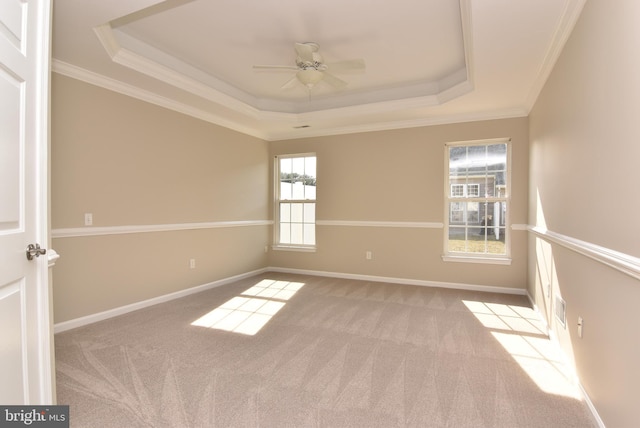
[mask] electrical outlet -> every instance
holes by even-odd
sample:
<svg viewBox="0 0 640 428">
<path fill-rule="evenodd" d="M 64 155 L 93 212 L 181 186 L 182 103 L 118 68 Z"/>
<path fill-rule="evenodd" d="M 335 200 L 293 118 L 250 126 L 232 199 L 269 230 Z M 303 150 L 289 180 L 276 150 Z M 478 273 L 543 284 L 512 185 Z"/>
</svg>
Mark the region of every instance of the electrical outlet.
<svg viewBox="0 0 640 428">
<path fill-rule="evenodd" d="M 93 222 L 93 220 L 92 213 L 85 213 L 84 216 L 84 225 L 87 226 L 92 226 Z"/>
<path fill-rule="evenodd" d="M 583 337 L 583 328 L 584 322 L 583 318 L 579 316 L 578 319 L 578 337 L 581 338 Z"/>
<path fill-rule="evenodd" d="M 365 256 L 366 260 L 372 260 L 372 252 L 370 251 L 366 251 Z"/>
<path fill-rule="evenodd" d="M 190 259 L 189 261 L 189 265 L 190 269 L 195 269 L 196 265 L 196 263 L 195 259 Z"/>
</svg>

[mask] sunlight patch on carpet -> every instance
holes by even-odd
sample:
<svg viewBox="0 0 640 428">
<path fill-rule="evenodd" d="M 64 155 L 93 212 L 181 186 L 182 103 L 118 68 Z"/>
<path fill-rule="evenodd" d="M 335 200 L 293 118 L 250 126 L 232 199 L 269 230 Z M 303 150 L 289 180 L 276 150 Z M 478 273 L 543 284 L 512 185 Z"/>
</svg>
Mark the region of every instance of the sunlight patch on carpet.
<svg viewBox="0 0 640 428">
<path fill-rule="evenodd" d="M 544 392 L 577 399 L 582 397 L 573 375 L 563 360 L 561 352 L 555 344 L 548 338 L 544 325 L 535 311 L 529 308 L 509 305 L 489 303 L 477 301 L 462 301 L 486 329 L 490 329 L 492 335 L 520 366 L 523 370 L 536 384 Z"/>
<path fill-rule="evenodd" d="M 255 335 L 285 306 L 286 302 L 290 299 L 303 287 L 305 283 L 264 279 L 243 292 L 238 296 L 234 297 L 191 323 L 190 325 L 232 332 L 247 335 Z"/>
</svg>

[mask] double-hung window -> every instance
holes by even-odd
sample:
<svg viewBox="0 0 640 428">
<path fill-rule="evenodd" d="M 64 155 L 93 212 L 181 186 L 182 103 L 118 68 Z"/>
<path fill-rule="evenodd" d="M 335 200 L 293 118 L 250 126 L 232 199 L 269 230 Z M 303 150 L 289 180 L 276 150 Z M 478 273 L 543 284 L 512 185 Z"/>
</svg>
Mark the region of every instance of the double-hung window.
<svg viewBox="0 0 640 428">
<path fill-rule="evenodd" d="M 445 160 L 446 164 L 445 173 L 445 198 L 446 202 L 444 256 L 445 260 L 481 260 L 500 262 L 508 261 L 510 255 L 508 221 L 510 194 L 510 142 L 506 139 L 474 142 L 450 143 L 446 145 Z"/>
<path fill-rule="evenodd" d="M 298 155 L 285 155 L 276 157 L 275 166 L 276 178 L 276 214 L 275 241 L 276 247 L 313 250 L 316 244 L 315 225 L 316 191 L 316 154 L 300 154 Z"/>
</svg>

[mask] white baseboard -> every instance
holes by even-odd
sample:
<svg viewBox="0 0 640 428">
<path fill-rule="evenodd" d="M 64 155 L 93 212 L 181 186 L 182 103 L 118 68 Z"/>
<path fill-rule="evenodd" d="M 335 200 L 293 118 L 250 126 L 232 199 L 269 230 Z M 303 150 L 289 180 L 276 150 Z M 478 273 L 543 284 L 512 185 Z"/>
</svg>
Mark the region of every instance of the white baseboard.
<svg viewBox="0 0 640 428">
<path fill-rule="evenodd" d="M 549 338 L 560 351 L 565 364 L 571 369 L 571 375 L 573 376 L 582 396 L 590 411 L 593 419 L 599 428 L 607 428 L 600 417 L 596 408 L 583 386 L 573 364 L 571 364 L 569 358 L 560 345 L 557 335 L 555 333 L 547 323 L 545 319 L 541 317 L 547 331 Z M 540 316 L 542 315 L 531 294 L 527 291 L 527 296 L 533 308 Z"/>
<path fill-rule="evenodd" d="M 378 282 L 413 285 L 420 286 L 479 291 L 509 294 L 526 295 L 526 289 L 469 284 L 443 282 L 402 278 L 398 278 L 336 272 L 321 271 L 297 269 L 277 267 L 269 267 L 266 271 L 318 276 Z"/>
<path fill-rule="evenodd" d="M 265 268 L 225 278 L 208 283 L 153 298 L 127 305 L 105 311 L 59 323 L 54 325 L 54 333 L 60 333 L 72 329 L 80 327 L 100 321 L 154 305 L 172 300 L 220 286 L 253 276 L 267 272 L 269 270 Z"/>
<path fill-rule="evenodd" d="M 54 333 L 59 333 L 131 312 L 140 309 L 179 298 L 216 287 L 231 283 L 235 281 L 268 272 L 277 272 L 338 278 L 391 283 L 444 288 L 512 294 L 525 295 L 527 290 L 521 289 L 479 285 L 431 281 L 401 278 L 397 278 L 355 274 L 274 267 L 269 267 L 218 280 L 205 284 L 186 289 L 112 309 L 59 323 L 54 325 Z"/>
<path fill-rule="evenodd" d="M 595 422 L 599 428 L 606 428 L 604 423 L 600 417 L 596 409 L 589 396 L 585 390 L 582 384 L 578 381 L 578 386 L 587 405 L 590 411 Z"/>
</svg>

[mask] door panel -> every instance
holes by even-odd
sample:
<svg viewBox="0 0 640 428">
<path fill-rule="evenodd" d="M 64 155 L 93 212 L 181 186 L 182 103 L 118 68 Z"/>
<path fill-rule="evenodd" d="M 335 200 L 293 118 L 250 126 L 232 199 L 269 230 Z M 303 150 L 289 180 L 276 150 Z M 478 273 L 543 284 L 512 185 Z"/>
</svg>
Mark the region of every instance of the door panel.
<svg viewBox="0 0 640 428">
<path fill-rule="evenodd" d="M 15 389 L 8 390 L 4 388 L 0 388 L 0 403 L 11 405 L 16 404 L 22 404 L 25 400 L 25 386 L 23 380 L 23 373 L 26 367 L 23 363 L 22 342 L 24 331 L 24 326 L 22 322 L 22 312 L 21 297 L 24 293 L 24 282 L 20 281 L 0 287 L 0 336 L 2 339 L 0 351 L 3 361 L 7 368 L 6 375 L 3 375 L 3 382 L 13 385 Z"/>
<path fill-rule="evenodd" d="M 28 261 L 26 255 L 27 246 L 32 243 L 46 247 L 48 243 L 48 180 L 47 162 L 48 152 L 48 109 L 50 0 L 0 0 L 0 380 L 0 404 L 51 404 L 53 397 L 50 344 L 51 330 L 49 311 L 50 305 L 47 258 L 42 256 Z"/>
</svg>

